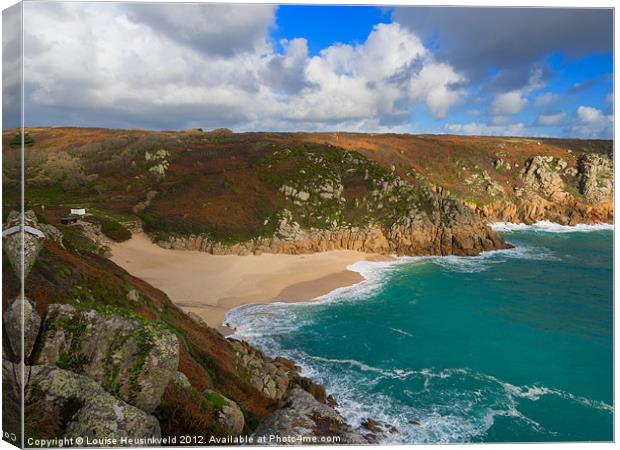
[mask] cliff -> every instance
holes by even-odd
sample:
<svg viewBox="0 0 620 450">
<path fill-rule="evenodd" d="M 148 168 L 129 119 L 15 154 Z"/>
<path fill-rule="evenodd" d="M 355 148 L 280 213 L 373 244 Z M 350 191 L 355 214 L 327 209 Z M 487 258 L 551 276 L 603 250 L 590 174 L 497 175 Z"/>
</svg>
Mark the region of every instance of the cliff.
<svg viewBox="0 0 620 450">
<path fill-rule="evenodd" d="M 613 223 L 613 142 L 600 140 L 549 139 L 486 137 L 388 135 L 374 135 L 350 133 L 314 134 L 308 137 L 310 141 L 338 145 L 344 149 L 359 152 L 380 165 L 394 167 L 397 174 L 403 174 L 413 168 L 433 185 L 439 187 L 472 209 L 486 222 L 502 221 L 529 224 L 543 219 L 569 225 L 584 223 Z"/>
<path fill-rule="evenodd" d="M 569 167 L 564 159 L 547 156 L 536 156 L 528 160 L 519 175 L 522 180 L 522 186 L 515 188 L 515 199 L 510 202 L 502 201 L 474 207 L 477 212 L 487 220 L 530 224 L 542 220 L 547 220 L 565 225 L 575 225 L 581 223 L 613 223 L 613 160 L 606 155 L 586 154 L 579 157 L 576 167 Z"/>
<path fill-rule="evenodd" d="M 389 430 L 369 417 L 363 430 L 353 430 L 337 411 L 336 400 L 328 396 L 324 388 L 301 376 L 293 362 L 268 356 L 246 343 L 230 340 L 175 306 L 164 293 L 124 271 L 106 258 L 106 242 L 127 239 L 132 228 L 143 227 L 158 245 L 220 254 L 301 253 L 340 249 L 408 255 L 468 255 L 509 246 L 487 225 L 493 221 L 532 222 L 545 219 L 565 224 L 613 222 L 613 179 L 612 142 L 604 141 L 322 133 L 301 133 L 163 132 L 61 128 L 29 128 L 34 143 L 26 149 L 26 225 L 40 232 L 28 235 L 24 271 L 26 278 L 25 324 L 26 436 L 40 438 L 86 435 L 142 438 L 156 436 L 171 438 L 192 435 L 261 439 L 274 434 L 302 437 L 337 437 L 341 443 L 368 443 Z M 18 430 L 19 424 L 11 413 L 19 405 L 20 316 L 18 239 L 6 236 L 3 257 L 3 342 L 4 430 Z M 19 205 L 19 158 L 3 139 L 3 205 L 6 213 Z M 58 224 L 70 207 L 86 207 L 91 214 L 74 227 Z M 17 213 L 4 216 L 5 230 L 20 223 Z"/>
<path fill-rule="evenodd" d="M 613 221 L 613 169 L 611 141 L 338 133 L 233 133 L 228 130 L 165 132 L 61 128 L 29 128 L 34 143 L 27 150 L 27 204 L 52 223 L 67 212 L 67 206 L 90 206 L 97 214 L 90 218 L 108 225 L 142 226 L 155 242 L 164 247 L 198 250 L 217 254 L 304 253 L 335 249 L 349 249 L 406 255 L 474 255 L 486 250 L 506 248 L 507 244 L 488 226 L 491 221 L 532 222 L 544 219 L 569 225 Z M 18 192 L 14 186 L 18 173 L 10 147 L 4 147 L 4 208 L 14 205 Z"/>
<path fill-rule="evenodd" d="M 45 230 L 42 236 L 27 235 L 26 240 L 36 239 L 38 244 L 31 254 L 32 265 L 27 273 L 24 328 L 25 430 L 26 444 L 32 446 L 35 439 L 74 438 L 72 445 L 81 446 L 77 438 L 87 439 L 95 446 L 118 446 L 123 438 L 154 445 L 165 444 L 181 445 L 182 436 L 203 436 L 207 445 L 210 439 L 250 439 L 257 430 L 268 430 L 275 414 L 284 408 L 292 408 L 297 418 L 305 423 L 303 430 L 280 430 L 288 436 L 325 436 L 324 423 L 330 423 L 328 435 L 345 443 L 368 442 L 359 431 L 353 430 L 333 407 L 333 399 L 327 396 L 324 388 L 299 374 L 299 368 L 284 358 L 273 359 L 244 342 L 225 339 L 220 333 L 177 308 L 163 292 L 132 276 L 105 258 L 90 251 L 94 246 L 86 235 L 64 234 L 51 225 L 41 224 L 30 211 L 26 215 L 32 229 Z M 5 237 L 3 300 L 3 415 L 3 429 L 19 436 L 21 376 L 21 303 L 18 297 L 18 284 L 10 243 L 17 235 Z"/>
</svg>

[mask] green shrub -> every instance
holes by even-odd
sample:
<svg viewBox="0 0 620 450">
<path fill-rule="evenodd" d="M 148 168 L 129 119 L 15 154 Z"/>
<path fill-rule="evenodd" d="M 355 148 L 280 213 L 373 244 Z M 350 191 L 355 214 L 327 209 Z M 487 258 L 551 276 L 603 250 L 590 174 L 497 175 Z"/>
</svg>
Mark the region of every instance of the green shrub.
<svg viewBox="0 0 620 450">
<path fill-rule="evenodd" d="M 10 142 L 10 146 L 13 147 L 19 147 L 21 144 L 21 133 L 17 133 L 14 137 Z M 24 145 L 26 146 L 34 144 L 34 139 L 27 133 L 25 133 L 24 138 Z"/>
<path fill-rule="evenodd" d="M 120 223 L 111 219 L 104 219 L 101 223 L 101 232 L 111 239 L 117 242 L 122 242 L 130 239 L 132 235 L 130 230 Z"/>
</svg>

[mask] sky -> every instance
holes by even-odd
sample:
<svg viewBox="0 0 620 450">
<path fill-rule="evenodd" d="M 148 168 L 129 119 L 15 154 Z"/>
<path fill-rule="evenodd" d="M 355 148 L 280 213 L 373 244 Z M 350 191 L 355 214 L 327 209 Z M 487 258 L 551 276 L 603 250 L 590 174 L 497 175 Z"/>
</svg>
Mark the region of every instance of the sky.
<svg viewBox="0 0 620 450">
<path fill-rule="evenodd" d="M 26 125 L 69 125 L 120 128 L 175 129 L 226 127 L 236 131 L 342 131 L 607 138 L 613 135 L 613 15 L 611 9 L 408 7 L 270 5 L 28 2 L 24 4 L 24 104 Z M 18 32 L 10 26 L 16 15 L 4 12 L 4 67 L 19 67 Z M 10 122 L 18 104 L 19 76 L 5 78 L 3 104 L 5 127 L 18 125 Z"/>
</svg>

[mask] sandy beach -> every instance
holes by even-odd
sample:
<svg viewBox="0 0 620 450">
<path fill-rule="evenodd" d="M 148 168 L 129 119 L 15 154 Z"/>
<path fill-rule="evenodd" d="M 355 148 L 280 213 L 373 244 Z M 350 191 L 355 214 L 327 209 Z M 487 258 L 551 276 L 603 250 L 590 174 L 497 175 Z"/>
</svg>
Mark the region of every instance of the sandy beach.
<svg viewBox="0 0 620 450">
<path fill-rule="evenodd" d="M 112 253 L 111 260 L 132 274 L 141 278 L 165 292 L 171 300 L 186 311 L 197 314 L 210 325 L 226 333 L 231 330 L 221 325 L 227 310 L 246 304 L 276 302 L 294 302 L 307 301 L 327 293 L 337 288 L 357 283 L 364 279 L 359 273 L 347 270 L 347 266 L 357 261 L 369 259 L 385 259 L 385 257 L 361 252 L 341 250 L 301 255 L 263 254 L 258 256 L 212 255 L 202 252 L 164 249 L 152 243 L 144 233 L 137 233 L 129 240 L 111 247 Z"/>
</svg>

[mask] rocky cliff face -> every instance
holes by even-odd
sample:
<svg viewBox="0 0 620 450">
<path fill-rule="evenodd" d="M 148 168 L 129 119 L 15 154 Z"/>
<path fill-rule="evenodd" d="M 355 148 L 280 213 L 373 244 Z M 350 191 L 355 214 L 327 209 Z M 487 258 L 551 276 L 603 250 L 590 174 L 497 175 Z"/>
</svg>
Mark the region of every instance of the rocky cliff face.
<svg viewBox="0 0 620 450">
<path fill-rule="evenodd" d="M 265 227 L 273 226 L 274 232 L 270 235 L 257 237 L 243 242 L 229 243 L 216 239 L 209 233 L 189 234 L 178 233 L 152 234 L 161 247 L 203 251 L 214 254 L 307 253 L 338 249 L 354 250 L 384 254 L 413 255 L 475 255 L 486 250 L 508 248 L 507 244 L 468 207 L 440 187 L 433 186 L 413 170 L 401 177 L 392 170 L 385 169 L 358 154 L 343 152 L 335 148 L 304 149 L 292 150 L 287 148 L 276 152 L 263 163 L 268 182 L 277 188 L 284 201 L 284 207 L 263 222 Z"/>
<path fill-rule="evenodd" d="M 493 221 L 530 222 L 547 219 L 566 224 L 612 222 L 612 141 L 515 138 L 338 133 L 284 133 L 152 132 L 127 130 L 29 129 L 36 143 L 28 150 L 33 154 L 27 181 L 27 201 L 54 222 L 66 212 L 66 204 L 92 203 L 102 212 L 101 220 L 112 218 L 126 223 L 141 222 L 145 231 L 163 246 L 201 250 L 216 254 L 294 253 L 353 248 L 370 252 L 408 254 L 475 254 L 491 248 L 505 248 L 504 242 L 485 225 Z M 17 202 L 15 161 L 5 157 L 6 202 Z M 61 151 L 72 164 L 57 168 L 52 156 Z M 62 195 L 45 195 L 46 190 L 53 191 L 62 185 Z"/>
<path fill-rule="evenodd" d="M 18 403 L 22 369 L 26 383 L 24 390 L 25 418 L 28 429 L 40 434 L 47 426 L 64 437 L 99 439 L 120 438 L 140 439 L 161 437 L 160 425 L 155 417 L 150 414 L 160 402 L 162 394 L 177 369 L 179 352 L 176 336 L 164 331 L 152 332 L 146 337 L 138 322 L 117 316 L 103 317 L 94 311 L 77 311 L 69 305 L 51 305 L 42 321 L 32 307 L 28 309 L 30 317 L 37 317 L 25 331 L 27 342 L 37 342 L 25 355 L 25 365 L 21 364 L 14 344 L 5 344 L 3 362 L 3 388 L 14 401 Z M 5 314 L 3 325 L 10 336 L 20 327 Z M 11 304 L 11 310 L 22 301 L 18 298 Z"/>
<path fill-rule="evenodd" d="M 385 230 L 380 227 L 350 228 L 342 228 L 330 230 L 302 230 L 296 222 L 290 223 L 285 218 L 280 222 L 279 233 L 269 238 L 261 238 L 247 242 L 229 245 L 213 241 L 206 235 L 173 236 L 155 242 L 165 248 L 202 251 L 216 255 L 244 255 L 268 253 L 300 254 L 342 249 L 382 254 L 413 255 L 476 255 L 483 251 L 510 248 L 498 234 L 467 210 L 463 210 L 468 217 L 464 221 L 453 225 L 435 225 L 429 220 L 405 219 Z M 457 221 L 465 218 L 459 215 Z"/>
<path fill-rule="evenodd" d="M 593 154 L 589 155 L 584 155 L 579 162 L 579 169 L 580 191 L 584 196 L 587 202 L 594 204 L 607 201 L 613 196 L 613 160 L 609 157 Z"/>
<path fill-rule="evenodd" d="M 592 154 L 585 154 L 578 159 L 577 167 L 571 167 L 563 159 L 550 156 L 536 156 L 527 161 L 525 166 L 520 173 L 521 184 L 515 188 L 515 198 L 492 203 L 482 206 L 471 205 L 482 217 L 489 221 L 500 221 L 522 223 L 532 223 L 542 220 L 546 220 L 567 225 L 574 225 L 582 223 L 613 223 L 613 160 L 606 155 Z"/>
<path fill-rule="evenodd" d="M 311 394 L 298 387 L 294 387 L 287 398 L 286 405 L 261 422 L 253 434 L 254 438 L 259 442 L 270 444 L 283 444 L 298 445 L 316 443 L 347 444 L 354 444 L 361 445 L 370 443 L 365 437 L 348 425 L 341 415 L 329 406 L 316 400 Z M 320 437 L 328 437 L 330 441 L 320 441 Z M 316 440 L 308 440 L 312 438 Z"/>
<path fill-rule="evenodd" d="M 158 407 L 166 388 L 183 391 L 209 413 L 224 435 L 239 436 L 246 432 L 246 419 L 238 404 L 220 392 L 210 389 L 199 392 L 178 369 L 179 359 L 179 345 L 175 335 L 139 317 L 128 318 L 121 310 L 80 311 L 68 305 L 53 304 L 49 306 L 40 326 L 28 329 L 29 338 L 35 336 L 37 344 L 28 356 L 27 364 L 21 369 L 16 359 L 6 356 L 13 351 L 7 347 L 3 361 L 3 389 L 10 400 L 19 404 L 21 371 L 25 370 L 25 403 L 28 428 L 38 433 L 53 420 L 55 437 L 80 438 L 103 442 L 107 439 L 158 439 L 163 437 L 159 421 L 153 414 Z M 341 415 L 328 403 L 325 388 L 299 375 L 299 368 L 284 358 L 271 359 L 245 342 L 232 340 L 229 344 L 235 353 L 237 369 L 247 374 L 249 382 L 266 397 L 286 406 L 264 419 L 253 433 L 254 437 L 271 435 L 285 439 L 324 436 L 336 437 L 340 443 L 368 443 L 361 433 L 352 429 Z M 18 325 L 5 319 L 4 328 L 12 334 Z"/>
<path fill-rule="evenodd" d="M 83 283 L 91 276 L 96 284 L 118 283 L 114 277 L 108 278 L 84 255 L 69 252 L 61 246 L 66 238 L 50 225 L 40 227 L 34 214 L 29 213 L 31 227 L 46 230 L 39 238 L 42 245 L 33 257 L 27 292 L 34 300 L 15 298 L 6 304 L 3 316 L 3 428 L 18 434 L 19 423 L 15 412 L 21 408 L 21 379 L 25 379 L 25 437 L 89 439 L 99 446 L 117 445 L 125 437 L 143 445 L 158 445 L 160 438 L 170 440 L 180 435 L 227 436 L 250 436 L 260 426 L 264 430 L 285 411 L 292 408 L 308 427 L 299 428 L 297 421 L 283 423 L 275 432 L 284 437 L 301 436 L 311 438 L 321 435 L 337 436 L 341 443 L 368 442 L 361 433 L 353 430 L 333 407 L 334 400 L 326 395 L 325 388 L 300 375 L 298 366 L 283 358 L 271 358 L 245 342 L 225 339 L 217 331 L 190 317 L 173 305 L 165 295 L 144 283 L 127 275 L 120 281 L 127 295 L 121 295 L 108 291 L 91 306 L 83 297 L 69 298 L 70 304 L 49 302 L 46 295 L 51 293 L 57 301 L 62 299 L 59 291 L 83 292 L 90 289 L 81 283 L 78 289 L 66 284 L 58 291 L 47 282 L 57 264 L 72 264 L 60 272 L 62 280 Z M 120 270 L 108 262 L 106 272 Z M 40 252 L 46 264 L 35 264 Z M 12 246 L 5 246 L 5 252 L 20 251 Z M 46 294 L 40 289 L 41 283 L 48 286 Z M 50 259 L 49 251 L 57 252 L 55 258 Z M 25 344 L 22 350 L 21 337 L 23 331 Z M 10 279 L 11 271 L 5 271 L 4 276 Z"/>
<path fill-rule="evenodd" d="M 80 311 L 69 305 L 54 304 L 47 308 L 39 338 L 40 343 L 33 357 L 33 364 L 56 366 L 87 376 L 121 399 L 147 412 L 152 412 L 159 404 L 166 387 L 177 371 L 179 360 L 179 347 L 177 337 L 157 322 L 143 320 L 140 316 L 112 308 L 102 308 L 98 310 Z"/>
</svg>

